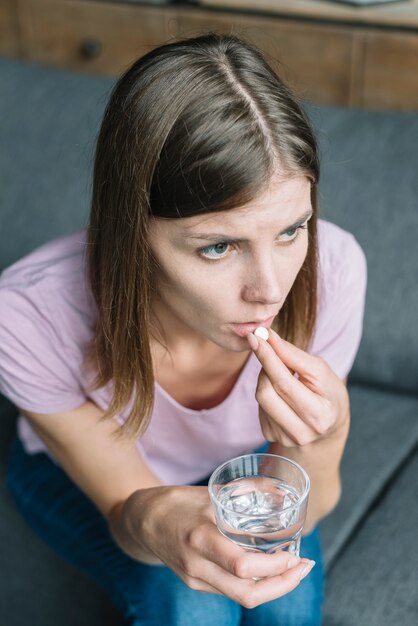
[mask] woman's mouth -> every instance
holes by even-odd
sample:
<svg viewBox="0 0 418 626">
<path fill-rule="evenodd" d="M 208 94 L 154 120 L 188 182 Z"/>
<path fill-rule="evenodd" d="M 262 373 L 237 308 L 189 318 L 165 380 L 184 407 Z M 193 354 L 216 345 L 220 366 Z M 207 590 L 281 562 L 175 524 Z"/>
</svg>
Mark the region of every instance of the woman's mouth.
<svg viewBox="0 0 418 626">
<path fill-rule="evenodd" d="M 275 315 L 263 321 L 253 322 L 233 324 L 228 324 L 228 327 L 236 334 L 241 337 L 246 337 L 247 334 L 256 330 L 256 328 L 261 327 L 269 328 L 273 321 L 275 317 Z"/>
</svg>

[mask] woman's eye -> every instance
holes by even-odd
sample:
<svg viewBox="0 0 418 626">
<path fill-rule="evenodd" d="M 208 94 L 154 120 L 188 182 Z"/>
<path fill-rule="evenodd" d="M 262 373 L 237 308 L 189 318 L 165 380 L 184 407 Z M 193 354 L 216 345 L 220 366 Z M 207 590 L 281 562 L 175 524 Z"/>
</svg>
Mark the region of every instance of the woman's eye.
<svg viewBox="0 0 418 626">
<path fill-rule="evenodd" d="M 307 223 L 304 223 L 306 224 L 299 225 L 292 228 L 287 231 L 281 236 L 282 238 L 281 240 L 285 242 L 290 242 L 295 241 L 300 231 L 307 228 Z"/>
<path fill-rule="evenodd" d="M 202 256 L 206 258 L 213 259 L 223 258 L 228 250 L 230 243 L 220 243 L 214 244 L 205 248 L 201 249 L 199 252 Z"/>
</svg>

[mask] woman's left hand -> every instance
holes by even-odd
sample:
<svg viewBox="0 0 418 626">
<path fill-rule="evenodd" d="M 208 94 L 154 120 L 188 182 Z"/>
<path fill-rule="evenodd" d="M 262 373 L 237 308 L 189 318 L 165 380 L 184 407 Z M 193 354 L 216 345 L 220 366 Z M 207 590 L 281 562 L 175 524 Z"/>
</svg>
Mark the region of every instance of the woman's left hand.
<svg viewBox="0 0 418 626">
<path fill-rule="evenodd" d="M 279 337 L 273 330 L 269 328 L 269 337 L 267 341 L 252 334 L 246 337 L 262 366 L 256 392 L 256 398 L 259 405 L 259 417 L 264 437 L 271 442 L 277 442 L 286 447 L 302 447 L 328 437 L 343 426 L 349 418 L 349 402 L 347 390 L 343 380 L 338 377 L 323 358 L 311 355 Z"/>
</svg>

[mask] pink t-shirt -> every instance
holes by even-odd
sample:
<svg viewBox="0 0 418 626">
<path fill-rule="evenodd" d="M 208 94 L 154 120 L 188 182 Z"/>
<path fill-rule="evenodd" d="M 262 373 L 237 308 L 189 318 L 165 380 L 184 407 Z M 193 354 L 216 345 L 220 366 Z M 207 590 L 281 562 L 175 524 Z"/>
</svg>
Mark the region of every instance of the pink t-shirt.
<svg viewBox="0 0 418 626">
<path fill-rule="evenodd" d="M 111 384 L 91 393 L 86 393 L 87 379 L 83 364 L 83 350 L 92 337 L 96 308 L 85 279 L 86 232 L 82 231 L 53 240 L 37 249 L 5 270 L 0 277 L 0 392 L 21 409 L 48 414 L 75 409 L 89 399 L 105 410 L 110 404 Z M 152 471 L 164 484 L 185 484 L 198 481 L 209 474 L 215 466 L 229 458 L 251 451 L 265 443 L 258 420 L 258 406 L 254 396 L 261 365 L 252 353 L 230 395 L 219 406 L 206 410 L 193 410 L 180 405 L 155 382 L 155 401 L 150 425 L 145 433 L 137 442 L 138 449 Z M 310 352 L 323 357 L 342 379 L 348 374 L 359 346 L 362 330 L 366 284 L 366 265 L 364 253 L 352 235 L 333 224 L 319 219 L 319 300 L 317 324 Z M 18 432 L 27 453 L 49 452 L 23 415 L 18 417 Z M 130 405 L 116 418 L 120 424 L 128 415 Z"/>
</svg>

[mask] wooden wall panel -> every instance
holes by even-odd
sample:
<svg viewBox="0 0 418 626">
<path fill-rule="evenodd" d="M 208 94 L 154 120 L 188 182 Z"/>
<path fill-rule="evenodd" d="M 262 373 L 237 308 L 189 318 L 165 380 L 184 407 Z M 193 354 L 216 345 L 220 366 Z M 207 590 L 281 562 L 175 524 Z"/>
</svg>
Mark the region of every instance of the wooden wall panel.
<svg viewBox="0 0 418 626">
<path fill-rule="evenodd" d="M 374 108 L 385 108 L 403 110 L 418 110 L 418 36 L 405 33 L 397 34 L 370 32 L 365 41 L 364 91 L 363 98 L 363 106 Z"/>
<path fill-rule="evenodd" d="M 86 72 L 99 74 L 116 75 L 122 72 L 137 58 L 156 46 L 170 38 L 170 21 L 175 14 L 175 9 L 142 6 L 118 5 L 109 3 L 83 2 L 76 0 L 20 0 L 22 28 L 25 44 L 25 55 L 36 61 Z"/>
<path fill-rule="evenodd" d="M 17 13 L 17 6 L 15 0 L 0 0 L 0 55 L 7 56 L 20 56 L 21 52 Z"/>
<path fill-rule="evenodd" d="M 331 23 L 299 20 L 296 16 L 296 4 L 288 5 L 279 0 L 282 8 L 293 6 L 289 18 L 207 9 L 199 7 L 144 5 L 112 1 L 88 0 L 0 0 L 0 53 L 21 56 L 39 62 L 95 74 L 118 75 L 137 58 L 161 43 L 211 30 L 236 34 L 256 43 L 266 54 L 270 62 L 299 97 L 312 102 L 384 109 L 418 110 L 418 0 L 409 3 L 408 13 L 403 14 L 399 3 L 396 15 L 411 24 L 410 31 L 390 30 L 377 30 L 370 27 L 369 18 L 362 24 L 338 22 Z M 297 0 L 299 14 L 315 10 L 303 0 Z M 388 10 L 375 8 L 373 14 L 382 21 Z M 236 0 L 204 0 L 213 4 L 228 3 Z M 335 6 L 328 2 L 321 2 L 321 12 L 328 6 Z M 254 6 L 255 0 L 246 0 L 248 7 Z M 265 8 L 272 0 L 263 0 Z"/>
</svg>

